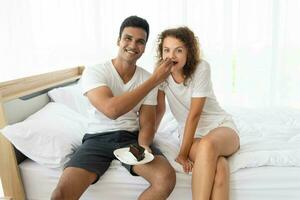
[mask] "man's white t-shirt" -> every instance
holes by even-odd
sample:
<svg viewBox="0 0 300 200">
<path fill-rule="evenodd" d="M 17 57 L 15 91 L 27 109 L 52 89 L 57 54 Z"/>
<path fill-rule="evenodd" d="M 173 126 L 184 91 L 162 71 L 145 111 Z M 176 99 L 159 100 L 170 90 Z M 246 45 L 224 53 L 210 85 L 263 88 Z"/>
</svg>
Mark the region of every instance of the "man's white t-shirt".
<svg viewBox="0 0 300 200">
<path fill-rule="evenodd" d="M 206 97 L 206 99 L 200 118 L 195 135 L 196 137 L 200 137 L 207 133 L 214 128 L 218 127 L 222 123 L 226 120 L 231 120 L 231 116 L 222 109 L 216 99 L 213 89 L 211 79 L 210 71 L 210 67 L 208 63 L 203 59 L 200 64 L 196 68 L 195 72 L 192 77 L 187 83 L 186 86 L 182 83 L 179 84 L 175 82 L 172 76 L 169 76 L 166 81 L 161 84 L 159 89 L 163 91 L 166 96 L 172 113 L 179 124 L 179 131 L 180 137 L 182 137 L 186 120 L 188 116 L 191 102 L 191 98 L 196 97 Z"/>
<path fill-rule="evenodd" d="M 105 86 L 109 87 L 112 92 L 114 96 L 119 96 L 126 92 L 131 91 L 137 87 L 149 78 L 150 73 L 143 69 L 137 66 L 134 74 L 130 81 L 125 84 L 115 68 L 112 63 L 112 61 L 107 61 L 107 62 L 89 67 L 85 69 L 82 76 L 81 81 L 82 90 L 83 94 L 93 89 L 101 86 Z M 105 132 L 121 130 L 134 131 L 139 130 L 138 113 L 142 104 L 147 105 L 157 105 L 157 89 L 154 89 L 131 110 L 127 113 L 114 120 L 107 117 L 90 104 L 89 113 L 89 117 L 88 132 L 89 134 Z"/>
</svg>

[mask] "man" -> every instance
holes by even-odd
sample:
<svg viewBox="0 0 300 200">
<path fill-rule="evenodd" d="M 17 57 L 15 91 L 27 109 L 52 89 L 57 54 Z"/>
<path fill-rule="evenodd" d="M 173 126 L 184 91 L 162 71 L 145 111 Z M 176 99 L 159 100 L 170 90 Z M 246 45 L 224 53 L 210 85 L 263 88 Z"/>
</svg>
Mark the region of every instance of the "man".
<svg viewBox="0 0 300 200">
<path fill-rule="evenodd" d="M 119 51 L 117 57 L 103 64 L 93 66 L 85 70 L 82 77 L 82 82 L 83 92 L 87 97 L 92 105 L 90 113 L 93 115 L 94 120 L 89 123 L 88 133 L 83 137 L 83 143 L 66 166 L 57 186 L 52 195 L 52 199 L 79 199 L 83 192 L 92 184 L 98 181 L 99 177 L 105 173 L 114 157 L 113 152 L 116 149 L 129 146 L 132 143 L 137 143 L 156 156 L 154 160 L 146 164 L 130 166 L 123 164 L 132 175 L 138 175 L 143 177 L 151 184 L 138 198 L 143 199 L 155 200 L 166 199 L 174 188 L 176 179 L 174 170 L 158 149 L 151 145 L 152 143 L 155 131 L 155 110 L 157 94 L 156 86 L 158 85 L 169 76 L 172 65 L 171 59 L 164 61 L 155 71 L 152 75 L 135 64 L 144 52 L 149 33 L 149 26 L 146 20 L 136 16 L 132 16 L 125 19 L 120 28 L 118 41 Z"/>
</svg>

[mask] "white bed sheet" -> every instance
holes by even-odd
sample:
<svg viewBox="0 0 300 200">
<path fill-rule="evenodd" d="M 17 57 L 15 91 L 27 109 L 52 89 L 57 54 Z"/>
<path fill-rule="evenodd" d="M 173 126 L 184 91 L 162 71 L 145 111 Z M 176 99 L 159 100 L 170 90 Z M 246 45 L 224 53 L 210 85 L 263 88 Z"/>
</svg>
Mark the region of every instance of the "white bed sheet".
<svg viewBox="0 0 300 200">
<path fill-rule="evenodd" d="M 283 108 L 273 109 L 243 109 L 237 108 L 231 109 L 227 109 L 232 114 L 240 133 L 241 149 L 229 159 L 231 174 L 230 188 L 231 200 L 300 200 L 300 110 L 296 110 Z M 81 199 L 86 200 L 100 199 L 119 200 L 134 200 L 149 185 L 146 181 L 140 177 L 133 177 L 122 167 L 118 161 L 114 161 L 107 172 L 104 174 L 96 184 L 91 186 L 83 195 Z M 170 112 L 167 112 L 155 137 L 155 142 L 168 159 L 177 172 L 177 181 L 175 189 L 168 200 L 187 200 L 191 199 L 191 176 L 182 173 L 182 167 L 174 161 L 179 149 L 179 141 L 177 135 L 177 124 Z M 50 169 L 29 160 L 20 164 L 20 168 L 27 197 L 28 200 L 38 200 L 49 199 L 51 193 L 58 181 L 61 171 L 58 169 Z"/>
<path fill-rule="evenodd" d="M 127 170 L 123 167 L 119 161 L 114 160 L 111 165 L 108 171 L 101 177 L 97 183 L 89 187 L 87 191 L 83 195 L 81 199 L 84 200 L 102 199 L 117 200 L 132 200 L 137 199 L 138 195 L 149 185 L 143 178 L 130 175 Z M 31 160 L 27 159 L 19 165 L 26 193 L 27 200 L 48 200 L 59 179 L 61 173 L 61 169 L 51 169 L 43 166 Z M 190 182 L 191 178 L 189 175 L 179 174 L 177 178 L 178 183 L 176 187 L 177 188 L 169 199 L 191 199 L 190 188 Z"/>
<path fill-rule="evenodd" d="M 231 200 L 300 200 L 300 167 L 278 167 L 264 166 L 266 167 L 250 168 L 240 170 L 231 174 L 230 188 Z M 126 169 L 122 167 L 118 161 L 114 161 L 110 167 L 110 168 L 98 182 L 90 187 L 88 189 L 81 198 L 83 200 L 104 199 L 115 200 L 132 200 L 137 199 L 138 195 L 149 185 L 146 181 L 140 177 L 134 177 L 130 175 Z M 58 180 L 61 173 L 61 169 L 49 169 L 30 160 L 27 160 L 20 164 L 21 173 L 26 192 L 27 200 L 48 200 L 52 191 L 57 183 Z M 191 199 L 191 191 L 190 187 L 191 177 L 181 173 L 177 173 L 177 181 L 175 189 L 168 199 L 171 200 L 187 200 Z"/>
<path fill-rule="evenodd" d="M 247 108 L 230 107 L 230 108 L 225 109 L 231 113 L 239 131 L 241 147 L 234 155 L 229 158 L 230 171 L 232 173 L 241 169 L 248 168 L 266 166 L 289 167 L 300 167 L 300 109 L 283 108 L 245 109 Z M 179 142 L 178 137 L 177 124 L 172 114 L 168 111 L 165 115 L 157 134 L 156 133 L 155 142 L 170 162 L 177 172 L 183 172 L 181 166 L 174 161 L 179 151 Z"/>
</svg>

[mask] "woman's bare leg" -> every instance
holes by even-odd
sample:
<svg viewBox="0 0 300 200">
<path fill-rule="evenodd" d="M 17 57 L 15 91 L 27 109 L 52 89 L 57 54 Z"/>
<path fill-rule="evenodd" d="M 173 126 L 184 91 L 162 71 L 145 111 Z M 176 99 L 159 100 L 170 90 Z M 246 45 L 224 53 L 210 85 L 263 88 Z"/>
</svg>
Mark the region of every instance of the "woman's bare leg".
<svg viewBox="0 0 300 200">
<path fill-rule="evenodd" d="M 213 189 L 217 167 L 217 162 L 220 156 L 228 156 L 232 154 L 238 150 L 239 146 L 239 138 L 236 132 L 232 129 L 225 127 L 218 127 L 201 139 L 197 139 L 193 144 L 190 153 L 190 158 L 194 163 L 192 177 L 192 184 L 193 200 L 209 200 L 211 197 Z M 215 192 L 221 192 L 219 189 Z"/>
<path fill-rule="evenodd" d="M 229 198 L 229 169 L 228 162 L 226 158 L 222 156 L 220 156 L 217 162 L 217 167 L 214 182 L 211 197 L 210 199 L 213 200 L 228 200 Z"/>
</svg>

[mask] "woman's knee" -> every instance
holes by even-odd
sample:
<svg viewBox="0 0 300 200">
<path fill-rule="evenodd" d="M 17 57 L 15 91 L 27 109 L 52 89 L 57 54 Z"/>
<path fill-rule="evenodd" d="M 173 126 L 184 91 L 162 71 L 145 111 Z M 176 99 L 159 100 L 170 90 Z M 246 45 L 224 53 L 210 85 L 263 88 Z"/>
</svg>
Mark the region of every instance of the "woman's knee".
<svg viewBox="0 0 300 200">
<path fill-rule="evenodd" d="M 203 137 L 200 141 L 197 147 L 197 154 L 201 154 L 201 157 L 209 156 L 210 157 L 215 157 L 215 159 L 218 155 L 219 157 L 218 150 L 217 146 L 214 140 L 210 137 Z"/>
</svg>

